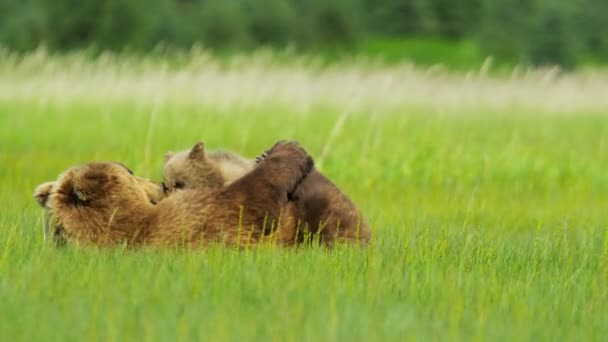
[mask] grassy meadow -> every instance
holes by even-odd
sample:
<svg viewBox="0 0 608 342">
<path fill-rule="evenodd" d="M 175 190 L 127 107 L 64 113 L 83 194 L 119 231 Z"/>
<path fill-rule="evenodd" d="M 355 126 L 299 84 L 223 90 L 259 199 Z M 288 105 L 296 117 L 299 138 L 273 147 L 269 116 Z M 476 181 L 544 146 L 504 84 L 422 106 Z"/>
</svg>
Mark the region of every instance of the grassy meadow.
<svg viewBox="0 0 608 342">
<path fill-rule="evenodd" d="M 410 65 L 385 66 L 357 60 L 321 67 L 312 59 L 277 61 L 267 54 L 239 57 L 219 62 L 201 52 L 175 58 L 171 62 L 106 55 L 93 62 L 77 54 L 57 58 L 40 51 L 23 57 L 1 52 L 0 71 L 0 339 L 8 341 L 255 340 L 298 341 L 350 340 L 357 341 L 448 340 L 603 340 L 608 332 L 608 74 L 597 70 L 560 75 L 556 70 L 514 70 L 511 75 L 492 76 L 485 69 L 455 74 L 439 68 L 419 69 Z M 362 208 L 374 231 L 374 243 L 367 248 L 341 247 L 329 251 L 322 248 L 188 251 L 56 249 L 44 240 L 41 211 L 31 197 L 34 187 L 76 164 L 93 160 L 118 160 L 128 165 L 139 175 L 160 180 L 165 151 L 184 149 L 203 139 L 209 148 L 227 148 L 252 158 L 280 139 L 297 139 L 315 158 L 319 167 Z"/>
</svg>

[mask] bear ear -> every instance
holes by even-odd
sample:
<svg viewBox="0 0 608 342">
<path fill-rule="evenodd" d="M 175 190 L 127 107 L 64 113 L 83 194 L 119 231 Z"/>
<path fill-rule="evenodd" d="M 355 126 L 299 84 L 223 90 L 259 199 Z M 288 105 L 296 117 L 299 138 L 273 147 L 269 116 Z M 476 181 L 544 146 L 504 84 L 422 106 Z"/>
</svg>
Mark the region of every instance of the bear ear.
<svg viewBox="0 0 608 342">
<path fill-rule="evenodd" d="M 165 155 L 164 159 L 165 163 L 169 161 L 175 154 L 173 151 L 168 151 Z"/>
<path fill-rule="evenodd" d="M 79 184 L 74 183 L 69 185 L 66 185 L 66 189 L 69 191 L 66 194 L 66 198 L 68 203 L 74 205 L 80 205 L 88 203 L 89 197 L 88 192 Z"/>
<path fill-rule="evenodd" d="M 72 186 L 72 191 L 73 199 L 80 202 L 85 203 L 89 201 L 94 194 L 99 192 L 102 188 L 109 180 L 108 174 L 102 169 L 98 170 L 94 169 L 87 172 L 79 178 L 74 179 Z"/>
<path fill-rule="evenodd" d="M 197 142 L 193 147 L 189 153 L 189 158 L 193 160 L 200 159 L 198 158 L 202 158 L 205 156 L 204 143 L 202 142 Z"/>
<path fill-rule="evenodd" d="M 74 185 L 72 189 L 72 194 L 74 199 L 79 202 L 83 203 L 87 202 L 89 196 L 87 194 L 83 189 L 76 185 Z"/>
</svg>

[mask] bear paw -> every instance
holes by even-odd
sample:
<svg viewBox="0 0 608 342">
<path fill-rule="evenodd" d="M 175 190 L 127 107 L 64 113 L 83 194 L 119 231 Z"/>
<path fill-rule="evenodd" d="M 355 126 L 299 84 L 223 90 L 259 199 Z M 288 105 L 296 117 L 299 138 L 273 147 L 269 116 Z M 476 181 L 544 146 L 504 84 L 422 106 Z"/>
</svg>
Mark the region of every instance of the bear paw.
<svg viewBox="0 0 608 342">
<path fill-rule="evenodd" d="M 287 188 L 288 192 L 288 197 L 291 198 L 297 187 L 310 172 L 314 166 L 314 161 L 302 147 L 296 142 L 279 141 L 269 150 L 263 154 L 262 153 L 263 158 L 260 163 L 265 160 L 277 162 L 282 165 L 281 168 L 291 169 L 293 177 Z"/>
<path fill-rule="evenodd" d="M 41 207 L 45 208 L 49 197 L 55 183 L 56 182 L 46 182 L 37 186 L 34 192 L 34 197 L 37 202 Z"/>
</svg>

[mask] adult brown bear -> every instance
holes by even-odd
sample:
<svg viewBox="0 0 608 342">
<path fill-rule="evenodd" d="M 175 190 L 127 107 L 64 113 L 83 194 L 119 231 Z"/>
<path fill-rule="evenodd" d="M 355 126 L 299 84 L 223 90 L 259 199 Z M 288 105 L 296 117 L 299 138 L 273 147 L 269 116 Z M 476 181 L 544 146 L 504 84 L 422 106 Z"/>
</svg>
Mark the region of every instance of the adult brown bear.
<svg viewBox="0 0 608 342">
<path fill-rule="evenodd" d="M 129 246 L 179 246 L 196 247 L 214 243 L 244 247 L 265 242 L 274 242 L 281 245 L 291 245 L 295 243 L 296 220 L 293 211 L 295 206 L 287 200 L 313 167 L 313 159 L 294 142 L 276 144 L 270 151 L 268 157 L 247 174 L 224 188 L 213 190 L 201 190 L 193 189 L 176 192 L 156 204 L 152 203 L 148 189 L 126 167 L 117 163 L 91 163 L 72 168 L 62 174 L 50 187 L 50 194 L 43 204 L 51 217 L 51 231 L 57 239 L 84 245 L 107 246 L 122 244 Z"/>
</svg>

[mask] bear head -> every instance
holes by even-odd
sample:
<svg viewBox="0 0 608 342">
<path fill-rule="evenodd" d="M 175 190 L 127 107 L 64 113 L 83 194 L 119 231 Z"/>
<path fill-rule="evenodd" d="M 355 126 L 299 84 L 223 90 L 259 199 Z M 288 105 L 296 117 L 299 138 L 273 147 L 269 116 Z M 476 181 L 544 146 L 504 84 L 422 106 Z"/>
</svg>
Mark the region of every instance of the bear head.
<svg viewBox="0 0 608 342">
<path fill-rule="evenodd" d="M 96 162 L 74 167 L 63 173 L 51 186 L 51 190 L 43 206 L 48 210 L 50 218 L 49 229 L 57 244 L 69 240 L 100 245 L 111 244 L 121 241 L 132 243 L 136 242 L 140 231 L 145 227 L 156 203 L 165 197 L 163 187 L 159 184 L 133 175 L 131 171 L 122 164 L 105 162 Z"/>
<path fill-rule="evenodd" d="M 173 152 L 168 152 L 165 157 L 164 174 L 164 179 L 165 185 L 169 192 L 182 189 L 190 189 L 194 188 L 201 189 L 212 189 L 224 186 L 224 177 L 220 168 L 213 162 L 207 156 L 203 142 L 198 142 L 189 150 L 175 153 Z"/>
</svg>

